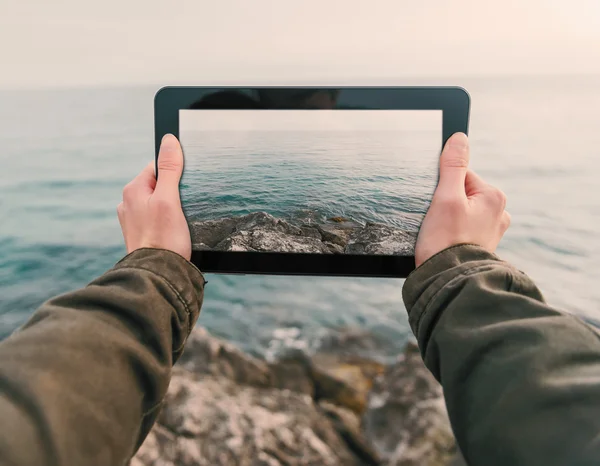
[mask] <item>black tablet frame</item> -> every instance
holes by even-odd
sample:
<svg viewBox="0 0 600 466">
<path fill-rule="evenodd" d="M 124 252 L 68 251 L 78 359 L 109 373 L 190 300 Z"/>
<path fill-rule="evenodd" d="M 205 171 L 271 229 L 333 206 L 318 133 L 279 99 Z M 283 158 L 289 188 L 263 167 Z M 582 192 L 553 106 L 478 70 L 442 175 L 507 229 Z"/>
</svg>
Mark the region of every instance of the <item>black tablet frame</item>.
<svg viewBox="0 0 600 466">
<path fill-rule="evenodd" d="M 470 97 L 467 91 L 460 87 L 360 87 L 310 86 L 292 87 L 288 86 L 248 87 L 233 86 L 211 87 L 180 87 L 171 86 L 160 89 L 156 94 L 154 103 L 155 129 L 155 158 L 157 162 L 161 139 L 169 132 L 179 138 L 179 120 L 180 110 L 190 109 L 197 101 L 206 95 L 221 91 L 233 91 L 253 94 L 261 90 L 315 91 L 320 90 L 339 91 L 340 103 L 347 102 L 339 109 L 356 111 L 365 110 L 442 110 L 442 147 L 451 135 L 457 132 L 468 134 L 470 107 Z M 406 278 L 415 267 L 414 257 L 407 256 L 289 253 L 267 252 L 192 251 L 192 261 L 201 271 L 209 273 L 332 276 L 359 277 Z M 263 108 L 264 112 L 307 108 L 291 105 L 286 105 L 275 108 Z"/>
</svg>

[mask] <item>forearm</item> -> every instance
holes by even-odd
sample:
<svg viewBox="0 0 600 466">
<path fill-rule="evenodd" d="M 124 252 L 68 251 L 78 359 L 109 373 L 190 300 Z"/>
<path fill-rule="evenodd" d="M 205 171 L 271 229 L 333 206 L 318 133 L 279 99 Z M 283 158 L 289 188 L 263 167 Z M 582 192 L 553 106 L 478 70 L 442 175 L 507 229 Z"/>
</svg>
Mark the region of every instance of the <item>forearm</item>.
<svg viewBox="0 0 600 466">
<path fill-rule="evenodd" d="M 4 431 L 0 438 L 0 457 L 8 464 L 84 464 L 89 465 L 124 464 L 145 437 L 155 418 L 157 409 L 167 389 L 172 367 L 197 319 L 202 301 L 204 280 L 200 273 L 182 258 L 168 251 L 147 249 L 134 252 L 101 277 L 82 290 L 60 296 L 44 304 L 24 327 L 0 344 L 0 415 Z"/>
<path fill-rule="evenodd" d="M 461 246 L 443 252 L 426 263 L 406 281 L 404 296 L 412 329 L 417 337 L 426 364 L 443 386 L 450 417 L 460 448 L 471 465 L 564 465 L 599 464 L 600 450 L 596 437 L 600 429 L 600 341 L 598 333 L 574 317 L 561 313 L 545 304 L 539 291 L 524 274 L 477 247 Z"/>
</svg>

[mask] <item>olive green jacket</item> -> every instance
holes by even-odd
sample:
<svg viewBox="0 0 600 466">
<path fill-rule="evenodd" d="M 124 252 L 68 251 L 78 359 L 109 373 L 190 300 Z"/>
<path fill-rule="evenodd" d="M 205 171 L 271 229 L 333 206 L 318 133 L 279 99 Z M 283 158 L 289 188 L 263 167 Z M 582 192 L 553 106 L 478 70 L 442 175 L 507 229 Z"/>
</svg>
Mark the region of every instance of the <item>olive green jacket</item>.
<svg viewBox="0 0 600 466">
<path fill-rule="evenodd" d="M 578 319 L 547 306 L 537 288 L 525 275 L 477 246 L 462 245 L 443 251 L 422 265 L 407 279 L 403 292 L 411 326 L 428 367 L 443 386 L 451 422 L 463 455 L 470 465 L 600 465 L 600 335 Z M 83 289 L 54 298 L 43 305 L 24 326 L 0 344 L 0 465 L 122 465 L 128 462 L 151 428 L 169 383 L 171 369 L 199 315 L 205 281 L 199 270 L 176 254 L 163 250 L 145 249 L 134 252 L 118 263 L 115 267 Z"/>
</svg>

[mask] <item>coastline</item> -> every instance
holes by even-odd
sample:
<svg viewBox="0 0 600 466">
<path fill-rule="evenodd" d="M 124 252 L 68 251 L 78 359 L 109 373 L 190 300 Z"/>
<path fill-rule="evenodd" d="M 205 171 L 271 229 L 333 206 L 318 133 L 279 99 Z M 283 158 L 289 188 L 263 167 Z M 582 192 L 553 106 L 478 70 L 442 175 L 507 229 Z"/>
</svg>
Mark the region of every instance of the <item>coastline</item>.
<svg viewBox="0 0 600 466">
<path fill-rule="evenodd" d="M 388 365 L 364 355 L 364 350 L 382 345 L 373 334 L 357 328 L 342 328 L 332 332 L 325 345 L 311 355 L 299 350 L 288 350 L 272 362 L 251 356 L 228 342 L 214 337 L 202 327 L 197 327 L 190 336 L 183 354 L 174 369 L 171 383 L 157 422 L 131 463 L 132 466 L 166 465 L 229 464 L 288 466 L 314 465 L 457 466 L 462 464 L 448 419 L 441 387 L 423 364 L 418 348 L 414 342 L 409 342 L 402 353 Z"/>
<path fill-rule="evenodd" d="M 330 254 L 358 254 L 410 256 L 414 254 L 414 249 L 417 233 L 380 223 L 368 222 L 364 224 L 342 217 L 332 217 L 324 223 L 301 223 L 297 225 L 264 212 L 255 212 L 246 215 L 212 220 L 193 221 L 189 223 L 192 238 L 193 250 L 240 251 L 315 253 Z"/>
</svg>

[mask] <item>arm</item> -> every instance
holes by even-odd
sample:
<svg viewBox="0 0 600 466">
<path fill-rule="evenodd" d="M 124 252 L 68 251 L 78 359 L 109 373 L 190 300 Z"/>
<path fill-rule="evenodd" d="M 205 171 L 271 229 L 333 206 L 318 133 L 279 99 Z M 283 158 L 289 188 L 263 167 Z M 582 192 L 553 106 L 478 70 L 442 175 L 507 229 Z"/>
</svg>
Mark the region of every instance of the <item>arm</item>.
<svg viewBox="0 0 600 466">
<path fill-rule="evenodd" d="M 169 383 L 172 366 L 179 356 L 200 311 L 205 281 L 201 274 L 189 261 L 191 254 L 191 238 L 179 197 L 179 184 L 183 168 L 183 155 L 177 138 L 167 134 L 161 145 L 158 162 L 159 181 L 154 174 L 154 163 L 149 164 L 123 191 L 123 202 L 116 208 L 129 255 L 111 270 L 81 290 L 52 299 L 41 307 L 24 327 L 0 344 L 0 463 L 10 465 L 124 465 L 141 444 L 153 424 Z"/>
<path fill-rule="evenodd" d="M 411 327 L 417 338 L 425 363 L 443 387 L 450 419 L 460 448 L 469 465 L 598 465 L 600 461 L 600 334 L 577 318 L 560 312 L 545 304 L 539 291 L 528 277 L 482 248 L 473 246 L 460 246 L 444 250 L 427 261 L 408 278 L 403 291 Z"/>
<path fill-rule="evenodd" d="M 140 249 L 127 256 L 112 269 L 83 289 L 54 298 L 43 305 L 22 328 L 0 344 L 0 417 L 3 426 L 0 438 L 0 463 L 12 465 L 49 465 L 78 464 L 93 465 L 122 465 L 134 454 L 153 424 L 169 383 L 172 366 L 181 353 L 186 340 L 197 319 L 202 301 L 204 280 L 199 271 L 182 257 L 170 251 L 154 249 Z"/>
<path fill-rule="evenodd" d="M 600 464 L 600 339 L 598 333 L 576 318 L 553 309 L 544 303 L 542 295 L 529 278 L 493 254 L 510 223 L 510 217 L 506 211 L 506 197 L 502 192 L 486 183 L 468 168 L 470 152 L 467 136 L 459 134 L 450 139 L 440 157 L 440 179 L 430 207 L 419 232 L 415 254 L 417 268 L 406 281 L 403 294 L 411 325 L 426 364 L 443 387 L 450 418 L 459 445 L 469 464 L 475 466 L 568 465 L 572 466 Z"/>
</svg>

